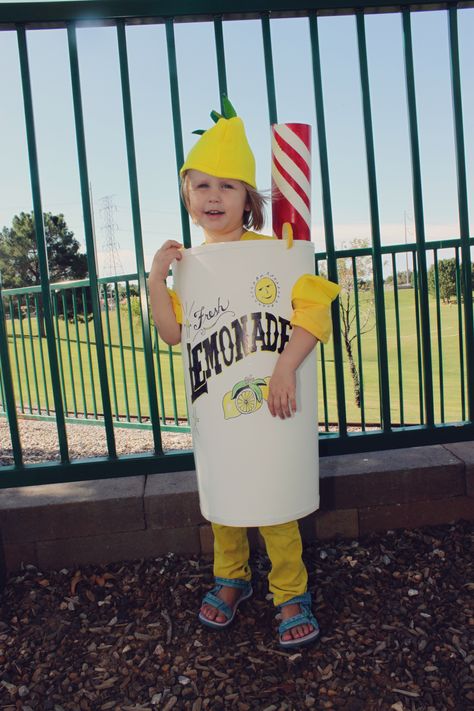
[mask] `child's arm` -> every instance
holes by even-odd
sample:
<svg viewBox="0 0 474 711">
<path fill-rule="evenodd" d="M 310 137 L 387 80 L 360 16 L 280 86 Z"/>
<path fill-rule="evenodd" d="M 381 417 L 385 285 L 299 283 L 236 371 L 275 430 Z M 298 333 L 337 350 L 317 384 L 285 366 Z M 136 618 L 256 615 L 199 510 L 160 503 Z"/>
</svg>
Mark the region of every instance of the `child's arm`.
<svg viewBox="0 0 474 711">
<path fill-rule="evenodd" d="M 271 415 L 284 419 L 291 416 L 296 410 L 296 371 L 299 366 L 313 349 L 318 341 L 316 337 L 302 327 L 294 326 L 290 339 L 285 349 L 279 357 L 269 383 L 268 405 Z"/>
<path fill-rule="evenodd" d="M 171 300 L 165 282 L 171 264 L 174 259 L 179 261 L 182 257 L 181 244 L 170 239 L 155 253 L 149 276 L 149 287 L 152 316 L 161 338 L 169 345 L 175 345 L 179 343 L 181 338 L 181 328 L 176 319 Z"/>
<path fill-rule="evenodd" d="M 268 401 L 269 409 L 273 416 L 278 416 L 282 419 L 289 417 L 296 411 L 296 370 L 311 351 L 319 340 L 326 344 L 329 340 L 332 328 L 331 323 L 330 304 L 336 297 L 340 290 L 339 286 L 319 276 L 307 274 L 301 276 L 293 286 L 291 298 L 294 311 L 290 322 L 293 327 L 292 334 L 286 348 L 279 357 L 270 381 Z"/>
</svg>

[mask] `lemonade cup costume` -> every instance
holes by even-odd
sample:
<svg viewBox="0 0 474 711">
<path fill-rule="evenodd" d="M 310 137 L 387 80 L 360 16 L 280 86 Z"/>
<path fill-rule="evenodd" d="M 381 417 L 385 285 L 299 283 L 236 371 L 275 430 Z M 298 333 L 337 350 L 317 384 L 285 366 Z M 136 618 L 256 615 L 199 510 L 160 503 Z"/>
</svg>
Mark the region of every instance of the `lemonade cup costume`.
<svg viewBox="0 0 474 711">
<path fill-rule="evenodd" d="M 331 331 L 330 306 L 340 287 L 314 275 L 314 246 L 308 242 L 297 242 L 290 251 L 280 240 L 244 231 L 240 241 L 205 245 L 185 250 L 181 260 L 173 266 L 174 290 L 169 291 L 177 321 L 182 325 L 182 347 L 189 418 L 192 431 L 201 510 L 204 517 L 215 523 L 234 527 L 278 525 L 304 516 L 319 508 L 317 388 L 315 351 L 297 369 L 297 412 L 287 420 L 272 417 L 266 404 L 270 379 L 279 355 L 287 344 L 294 326 L 303 327 L 324 343 L 328 341 Z M 193 169 L 218 177 L 241 180 L 255 188 L 255 163 L 240 117 L 218 118 L 216 125 L 204 133 L 189 154 L 180 173 Z"/>
</svg>

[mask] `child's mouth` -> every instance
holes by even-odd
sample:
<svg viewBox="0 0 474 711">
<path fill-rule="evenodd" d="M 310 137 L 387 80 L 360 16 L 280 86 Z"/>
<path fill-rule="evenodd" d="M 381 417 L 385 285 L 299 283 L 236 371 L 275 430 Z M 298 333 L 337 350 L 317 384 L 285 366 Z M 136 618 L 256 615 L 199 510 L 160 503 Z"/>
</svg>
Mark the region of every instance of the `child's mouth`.
<svg viewBox="0 0 474 711">
<path fill-rule="evenodd" d="M 223 215 L 224 213 L 223 211 L 213 210 L 208 210 L 210 211 L 205 211 L 205 214 L 208 215 L 212 216 Z"/>
</svg>

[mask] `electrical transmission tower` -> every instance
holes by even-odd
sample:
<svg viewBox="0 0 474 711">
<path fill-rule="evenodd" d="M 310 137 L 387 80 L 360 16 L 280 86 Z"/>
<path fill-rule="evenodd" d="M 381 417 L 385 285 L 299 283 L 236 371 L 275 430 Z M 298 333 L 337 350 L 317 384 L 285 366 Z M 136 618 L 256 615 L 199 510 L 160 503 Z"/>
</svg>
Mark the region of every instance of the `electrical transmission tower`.
<svg viewBox="0 0 474 711">
<path fill-rule="evenodd" d="M 118 226 L 115 220 L 115 216 L 117 212 L 117 208 L 113 201 L 113 196 L 109 195 L 101 198 L 102 206 L 100 210 L 102 221 L 101 227 L 104 237 L 102 245 L 105 255 L 104 266 L 105 272 L 104 276 L 114 276 L 123 273 L 123 269 L 120 257 L 119 248 L 119 243 L 116 237 L 116 233 Z"/>
</svg>

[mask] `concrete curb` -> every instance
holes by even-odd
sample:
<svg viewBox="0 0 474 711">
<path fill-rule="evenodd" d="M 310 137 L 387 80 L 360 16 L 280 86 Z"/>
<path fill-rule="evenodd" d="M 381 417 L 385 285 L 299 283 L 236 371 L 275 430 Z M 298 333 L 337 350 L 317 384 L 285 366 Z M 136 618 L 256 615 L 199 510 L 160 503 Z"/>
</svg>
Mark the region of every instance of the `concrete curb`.
<svg viewBox="0 0 474 711">
<path fill-rule="evenodd" d="M 0 554 L 6 574 L 14 572 L 24 564 L 31 563 L 43 569 L 95 564 L 157 556 L 170 551 L 185 554 L 208 554 L 212 552 L 212 528 L 200 513 L 195 471 L 5 489 L 0 500 L 0 526 L 3 542 Z M 322 458 L 320 462 L 321 509 L 300 522 L 303 538 L 308 542 L 316 539 L 327 540 L 337 537 L 355 538 L 372 532 L 448 523 L 463 519 L 474 520 L 474 443 L 465 442 L 444 446 L 440 445 Z M 252 545 L 259 545 L 258 531 L 251 531 Z"/>
</svg>

